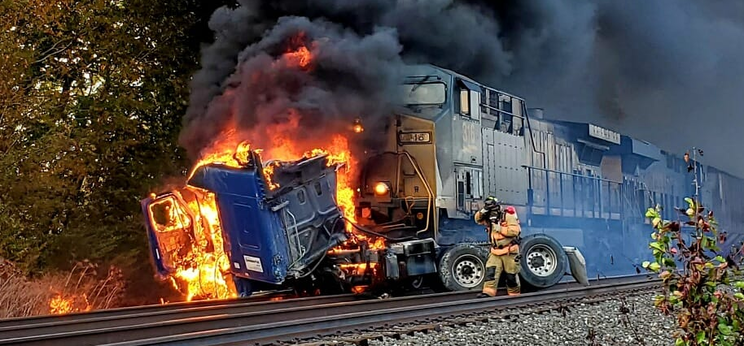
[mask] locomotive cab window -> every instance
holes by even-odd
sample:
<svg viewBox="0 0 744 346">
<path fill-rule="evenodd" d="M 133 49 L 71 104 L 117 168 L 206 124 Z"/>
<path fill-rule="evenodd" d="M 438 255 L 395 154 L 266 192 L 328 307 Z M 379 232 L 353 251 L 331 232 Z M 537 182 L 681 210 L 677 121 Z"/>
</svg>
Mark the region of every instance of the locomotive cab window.
<svg viewBox="0 0 744 346">
<path fill-rule="evenodd" d="M 475 120 L 480 120 L 480 105 L 481 97 L 480 93 L 481 89 L 477 84 L 460 79 L 458 79 L 460 93 L 459 102 L 459 110 L 461 115 L 469 117 Z"/>
<path fill-rule="evenodd" d="M 434 82 L 432 83 L 424 83 L 404 84 L 399 87 L 399 94 L 402 99 L 401 102 L 405 105 L 442 105 L 446 100 L 446 87 L 444 83 L 438 82 Z"/>
<path fill-rule="evenodd" d="M 469 104 L 470 106 L 469 90 L 463 88 L 463 89 L 460 90 L 460 114 L 465 115 L 470 115 L 470 109 Z"/>
</svg>

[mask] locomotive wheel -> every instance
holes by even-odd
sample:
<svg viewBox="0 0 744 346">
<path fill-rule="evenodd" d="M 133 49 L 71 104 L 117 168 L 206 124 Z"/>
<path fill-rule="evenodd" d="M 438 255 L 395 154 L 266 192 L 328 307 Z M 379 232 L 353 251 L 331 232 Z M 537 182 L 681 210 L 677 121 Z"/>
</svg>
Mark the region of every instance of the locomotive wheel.
<svg viewBox="0 0 744 346">
<path fill-rule="evenodd" d="M 444 254 L 439 263 L 439 273 L 440 279 L 444 287 L 450 291 L 457 291 L 480 290 L 483 284 L 485 276 L 485 257 L 481 248 L 473 245 L 460 244 L 452 247 Z"/>
<path fill-rule="evenodd" d="M 563 277 L 567 271 L 568 265 L 568 258 L 559 242 L 554 238 L 544 234 L 535 234 L 523 238 L 520 244 L 521 259 L 520 262 L 520 275 L 524 282 L 530 286 L 536 288 L 545 288 L 550 287 L 558 283 Z"/>
</svg>

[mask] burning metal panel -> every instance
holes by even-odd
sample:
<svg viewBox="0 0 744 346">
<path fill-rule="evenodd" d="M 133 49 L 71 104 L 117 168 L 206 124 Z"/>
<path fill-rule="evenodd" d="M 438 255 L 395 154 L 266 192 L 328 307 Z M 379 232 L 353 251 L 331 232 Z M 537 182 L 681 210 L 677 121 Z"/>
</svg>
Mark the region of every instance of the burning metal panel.
<svg viewBox="0 0 744 346">
<path fill-rule="evenodd" d="M 254 168 L 235 168 L 219 165 L 206 165 L 197 169 L 188 184 L 209 191 L 215 195 L 226 252 L 232 263 L 231 272 L 237 276 L 274 284 L 282 283 L 286 275 L 287 257 L 286 241 L 280 221 L 265 202 L 266 187 L 259 170 Z"/>
<path fill-rule="evenodd" d="M 191 265 L 199 267 L 205 256 L 198 257 L 194 254 L 209 254 L 213 260 L 213 275 L 221 277 L 229 272 L 233 275 L 272 284 L 281 284 L 289 277 L 299 277 L 322 258 L 328 250 L 346 240 L 344 219 L 336 201 L 336 165 L 330 165 L 327 155 L 319 155 L 291 162 L 271 162 L 274 168 L 267 177 L 257 155 L 251 153 L 252 158 L 246 166 L 239 168 L 216 164 L 202 165 L 195 170 L 184 189 L 143 201 L 143 208 L 148 220 L 148 231 L 156 267 L 161 276 L 173 275 L 188 266 L 183 259 L 191 260 Z M 212 196 L 211 203 L 201 208 L 205 196 Z M 278 189 L 268 189 L 269 178 Z M 192 201 L 202 203 L 195 206 Z"/>
<path fill-rule="evenodd" d="M 288 238 L 291 260 L 289 268 L 293 276 L 300 276 L 304 269 L 314 263 L 333 246 L 346 240 L 344 230 L 345 224 L 340 210 L 336 201 L 336 189 L 337 185 L 335 167 L 329 167 L 327 158 L 323 155 L 301 160 L 291 165 L 282 165 L 275 171 L 274 178 L 281 187 L 271 201 L 273 208 L 280 214 Z"/>
<path fill-rule="evenodd" d="M 157 272 L 163 278 L 170 277 L 175 288 L 184 292 L 188 301 L 195 298 L 227 298 L 233 296 L 232 291 L 225 279 L 224 275 L 229 272 L 229 262 L 225 253 L 219 217 L 214 195 L 207 191 L 188 186 L 157 197 L 153 196 L 142 201 L 143 211 L 146 217 L 146 223 L 151 250 Z"/>
<path fill-rule="evenodd" d="M 177 266 L 175 262 L 177 258 L 188 256 L 184 251 L 188 251 L 191 245 L 190 229 L 193 221 L 182 204 L 178 202 L 174 194 L 170 193 L 156 198 L 148 198 L 142 201 L 142 208 L 147 220 L 146 226 L 153 256 L 158 274 L 164 277 L 174 273 Z"/>
</svg>

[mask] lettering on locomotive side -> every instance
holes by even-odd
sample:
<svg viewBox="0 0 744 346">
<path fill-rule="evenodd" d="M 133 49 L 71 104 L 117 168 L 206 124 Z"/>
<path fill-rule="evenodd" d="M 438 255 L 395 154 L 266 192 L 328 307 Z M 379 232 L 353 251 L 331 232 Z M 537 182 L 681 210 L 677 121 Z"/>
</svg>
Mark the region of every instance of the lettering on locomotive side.
<svg viewBox="0 0 744 346">
<path fill-rule="evenodd" d="M 617 144 L 621 144 L 621 135 L 614 131 L 594 125 L 595 124 L 589 124 L 589 136 L 607 141 L 613 143 Z"/>
<path fill-rule="evenodd" d="M 476 133 L 479 129 L 477 127 L 477 123 L 469 121 L 462 121 L 462 133 L 463 147 L 471 146 L 476 144 L 479 139 Z"/>
<path fill-rule="evenodd" d="M 252 271 L 263 273 L 263 269 L 262 264 L 260 258 L 246 255 L 244 255 L 244 260 L 246 265 L 246 269 Z"/>
<path fill-rule="evenodd" d="M 399 140 L 400 144 L 431 144 L 431 132 L 399 132 Z"/>
</svg>

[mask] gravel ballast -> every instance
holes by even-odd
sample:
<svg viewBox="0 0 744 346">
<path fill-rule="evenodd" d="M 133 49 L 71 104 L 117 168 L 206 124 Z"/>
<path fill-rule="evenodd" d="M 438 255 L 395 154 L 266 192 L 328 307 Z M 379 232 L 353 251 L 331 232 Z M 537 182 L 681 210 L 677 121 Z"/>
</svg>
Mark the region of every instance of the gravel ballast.
<svg viewBox="0 0 744 346">
<path fill-rule="evenodd" d="M 646 293 L 636 296 L 620 297 L 591 304 L 583 303 L 565 308 L 560 311 L 540 312 L 523 311 L 519 314 L 505 317 L 494 316 L 486 321 L 470 323 L 466 325 L 453 327 L 445 326 L 439 330 L 402 336 L 400 339 L 390 338 L 369 341 L 369 345 L 403 346 L 498 345 L 645 345 L 649 346 L 674 344 L 671 335 L 674 330 L 675 322 L 672 317 L 665 316 L 653 307 L 653 293 Z M 339 341 L 338 345 L 348 344 Z"/>
</svg>

